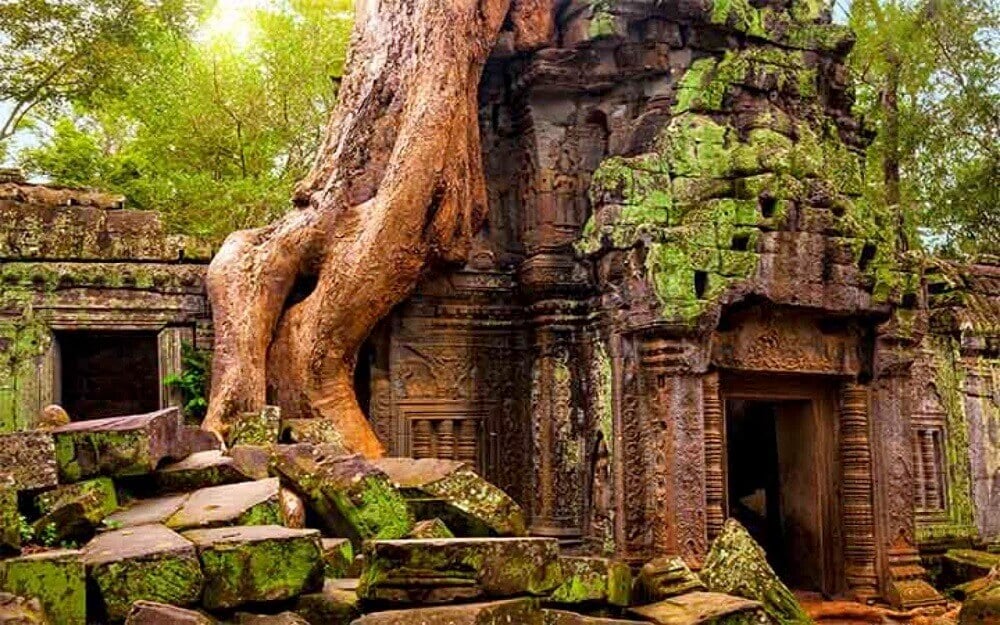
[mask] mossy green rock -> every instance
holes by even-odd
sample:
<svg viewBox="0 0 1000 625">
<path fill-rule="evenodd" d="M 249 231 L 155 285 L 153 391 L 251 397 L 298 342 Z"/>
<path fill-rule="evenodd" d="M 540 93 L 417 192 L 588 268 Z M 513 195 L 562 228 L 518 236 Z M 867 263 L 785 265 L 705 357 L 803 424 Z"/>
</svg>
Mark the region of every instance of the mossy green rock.
<svg viewBox="0 0 1000 625">
<path fill-rule="evenodd" d="M 227 609 L 250 603 L 285 600 L 321 587 L 323 576 L 323 563 L 319 532 L 315 530 L 302 530 L 273 525 L 233 527 L 188 531 L 183 535 L 196 545 L 205 577 L 205 585 L 202 603 L 207 609 Z"/>
<path fill-rule="evenodd" d="M 565 604 L 580 604 L 591 603 L 618 606 L 628 606 L 630 602 L 632 579 L 631 571 L 627 564 L 606 558 L 561 556 L 559 560 L 563 579 L 562 584 L 552 593 L 551 598 L 553 602 Z"/>
<path fill-rule="evenodd" d="M 241 413 L 232 423 L 228 432 L 227 443 L 230 447 L 238 445 L 270 445 L 278 442 L 281 424 L 281 415 L 280 408 L 273 406 L 266 406 L 258 412 Z"/>
<path fill-rule="evenodd" d="M 277 477 L 262 480 L 217 486 L 201 489 L 191 494 L 182 505 L 166 522 L 167 526 L 179 531 L 187 529 L 218 527 L 228 525 L 284 525 L 282 509 L 280 499 L 280 485 Z"/>
<path fill-rule="evenodd" d="M 42 515 L 33 525 L 35 538 L 54 544 L 70 539 L 89 537 L 107 516 L 119 509 L 114 482 L 108 478 L 98 478 L 60 487 L 38 495 L 35 499 L 36 507 Z"/>
<path fill-rule="evenodd" d="M 143 525 L 100 534 L 84 547 L 82 557 L 89 579 L 97 590 L 109 621 L 117 622 L 125 619 L 134 601 L 145 600 L 181 606 L 195 605 L 201 595 L 204 579 L 194 544 L 163 525 Z"/>
<path fill-rule="evenodd" d="M 455 536 L 443 521 L 437 518 L 427 520 L 419 521 L 414 525 L 413 530 L 408 534 L 407 538 L 418 539 L 441 538 L 454 538 Z"/>
<path fill-rule="evenodd" d="M 459 600 L 508 597 L 522 595 L 548 595 L 562 583 L 562 572 L 558 557 L 558 540 L 542 538 L 464 538 L 460 539 L 438 539 L 371 541 L 364 545 L 364 565 L 357 594 L 364 599 L 379 601 L 407 603 L 437 603 Z"/>
<path fill-rule="evenodd" d="M 1000 554 L 970 549 L 954 549 L 946 551 L 942 559 L 942 575 L 948 584 L 959 584 L 987 576 L 994 567 L 1000 567 Z"/>
<path fill-rule="evenodd" d="M 771 625 L 772 621 L 760 602 L 727 594 L 697 591 L 680 595 L 653 604 L 630 608 L 629 611 L 659 625 Z"/>
<path fill-rule="evenodd" d="M 373 539 L 393 539 L 405 537 L 413 528 L 413 516 L 403 497 L 395 488 L 386 474 L 358 455 L 341 456 L 339 447 L 332 445 L 297 444 L 278 446 L 274 451 L 272 462 L 274 469 L 288 486 L 302 496 L 308 506 L 319 516 L 331 535 L 349 538 L 357 550 L 363 541 Z"/>
<path fill-rule="evenodd" d="M 724 593 L 760 602 L 768 615 L 779 625 L 807 624 L 812 622 L 789 589 L 781 581 L 767 562 L 765 552 L 753 539 L 743 526 L 733 519 L 728 519 L 712 545 L 700 575 L 702 580 L 711 592 Z"/>
<path fill-rule="evenodd" d="M 1000 582 L 995 582 L 993 585 L 972 595 L 965 600 L 959 613 L 958 625 L 994 625 L 1000 622 Z"/>
<path fill-rule="evenodd" d="M 306 418 L 302 419 L 286 419 L 281 421 L 281 441 L 293 443 L 305 443 L 338 445 L 342 450 L 342 454 L 346 455 L 350 453 L 345 443 L 342 435 L 336 427 L 334 423 L 325 419 Z"/>
<path fill-rule="evenodd" d="M 0 562 L 0 589 L 18 595 L 37 598 L 52 621 L 59 625 L 84 625 L 86 621 L 86 577 L 80 551 L 59 550 L 23 556 Z"/>
<path fill-rule="evenodd" d="M 408 624 L 433 625 L 543 625 L 543 615 L 536 598 L 520 598 L 508 600 L 441 607 L 429 607 L 406 610 L 394 610 L 369 614 L 354 621 L 351 625 L 395 625 Z"/>
<path fill-rule="evenodd" d="M 324 575 L 328 578 L 342 578 L 348 576 L 354 564 L 354 551 L 351 543 L 348 539 L 332 538 L 324 538 L 321 542 L 324 564 Z"/>
<path fill-rule="evenodd" d="M 359 601 L 356 591 L 356 587 L 340 583 L 345 580 L 326 579 L 322 591 L 301 595 L 296 601 L 293 610 L 313 625 L 347 625 L 355 620 L 360 614 Z"/>
<path fill-rule="evenodd" d="M 503 491 L 481 477 L 467 464 L 455 461 L 436 459 L 385 458 L 372 461 L 375 466 L 386 473 L 407 499 L 422 519 L 439 518 L 458 536 L 522 536 L 526 534 L 525 516 L 519 505 Z"/>
<path fill-rule="evenodd" d="M 14 480 L 11 476 L 1 476 L 0 481 L 0 552 L 18 552 L 21 545 L 21 518 L 18 506 L 18 492 Z"/>
<path fill-rule="evenodd" d="M 155 473 L 155 480 L 160 489 L 167 492 L 184 491 L 249 481 L 254 479 L 241 471 L 234 459 L 217 450 L 209 450 L 192 454 L 183 460 L 163 466 Z"/>
</svg>

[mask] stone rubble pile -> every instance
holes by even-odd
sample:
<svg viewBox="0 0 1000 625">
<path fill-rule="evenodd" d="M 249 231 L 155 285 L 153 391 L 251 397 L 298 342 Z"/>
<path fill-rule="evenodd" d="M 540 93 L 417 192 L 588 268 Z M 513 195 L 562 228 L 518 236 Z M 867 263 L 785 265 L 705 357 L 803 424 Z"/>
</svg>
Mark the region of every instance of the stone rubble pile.
<svg viewBox="0 0 1000 625">
<path fill-rule="evenodd" d="M 711 623 L 730 625 L 808 623 L 808 617 L 767 564 L 763 552 L 736 521 L 728 522 L 698 575 L 679 558 L 660 558 L 646 563 L 634 577 L 630 566 L 609 558 L 563 553 L 556 539 L 527 537 L 524 513 L 512 499 L 459 461 L 393 458 L 370 461 L 348 454 L 328 429 L 297 423 L 287 427 L 271 407 L 246 417 L 227 451 L 208 449 L 211 440 L 190 431 L 175 408 L 142 415 L 70 423 L 49 429 L 0 435 L 0 543 L 6 557 L 0 561 L 0 623 L 171 625 L 381 625 L 623 625 L 650 622 L 668 625 Z M 292 428 L 299 443 L 280 444 Z"/>
</svg>

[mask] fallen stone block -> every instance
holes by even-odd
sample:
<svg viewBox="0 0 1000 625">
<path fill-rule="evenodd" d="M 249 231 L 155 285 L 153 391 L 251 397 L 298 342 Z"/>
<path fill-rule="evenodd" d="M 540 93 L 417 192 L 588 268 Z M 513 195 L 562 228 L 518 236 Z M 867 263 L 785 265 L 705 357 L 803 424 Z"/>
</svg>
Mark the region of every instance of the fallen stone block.
<svg viewBox="0 0 1000 625">
<path fill-rule="evenodd" d="M 145 600 L 180 606 L 189 606 L 197 603 L 201 595 L 204 579 L 195 546 L 188 540 L 163 525 L 145 525 L 112 531 L 98 535 L 84 547 L 82 559 L 86 567 L 88 576 L 96 589 L 108 619 L 117 622 L 126 618 L 134 601 Z"/>
<path fill-rule="evenodd" d="M 160 603 L 148 601 L 137 601 L 133 605 L 125 621 L 125 625 L 216 625 L 217 621 L 213 618 L 201 612 Z"/>
<path fill-rule="evenodd" d="M 435 518 L 416 522 L 411 532 L 407 536 L 407 538 L 414 539 L 449 538 L 456 537 L 442 520 Z"/>
<path fill-rule="evenodd" d="M 995 583 L 990 587 L 973 594 L 964 601 L 960 610 L 958 620 L 958 625 L 994 625 L 1000 622 L 1000 583 Z"/>
<path fill-rule="evenodd" d="M 118 507 L 117 497 L 114 483 L 108 478 L 98 478 L 64 486 L 39 494 L 35 499 L 36 508 L 42 515 L 33 525 L 34 538 L 50 546 L 66 540 L 89 538 L 106 517 L 116 511 Z"/>
<path fill-rule="evenodd" d="M 279 492 L 280 486 L 277 477 L 263 480 L 205 488 L 191 493 L 178 510 L 166 522 L 167 526 L 178 531 L 187 529 L 219 527 L 229 525 L 279 525 L 283 524 Z"/>
<path fill-rule="evenodd" d="M 7 593 L 0 593 L 0 625 L 58 625 L 47 617 L 40 603 L 37 599 L 18 596 Z"/>
<path fill-rule="evenodd" d="M 0 479 L 0 554 L 19 553 L 21 545 L 21 528 L 22 520 L 18 505 L 18 492 L 13 477 L 4 474 Z"/>
<path fill-rule="evenodd" d="M 640 625 L 646 621 L 627 620 L 607 617 L 586 615 L 575 612 L 551 609 L 543 609 L 543 625 Z"/>
<path fill-rule="evenodd" d="M 182 445 L 187 455 L 208 451 L 214 451 L 221 450 L 222 443 L 216 435 L 212 431 L 205 430 L 198 426 L 184 425 L 181 431 Z"/>
<path fill-rule="evenodd" d="M 50 619 L 58 625 L 86 625 L 86 574 L 80 551 L 72 550 L 55 550 L 0 561 L 0 590 L 17 595 L 37 598 Z"/>
<path fill-rule="evenodd" d="M 944 584 L 950 586 L 972 581 L 987 576 L 994 567 L 1000 567 L 1000 553 L 993 553 L 970 549 L 951 549 L 946 552 L 941 560 L 941 577 Z"/>
<path fill-rule="evenodd" d="M 543 614 L 536 598 L 519 598 L 500 601 L 439 607 L 433 607 L 377 612 L 366 615 L 354 621 L 351 625 L 401 625 L 405 624 L 434 625 L 543 625 Z"/>
<path fill-rule="evenodd" d="M 364 548 L 365 562 L 357 592 L 361 598 L 376 601 L 408 603 L 436 603 L 484 598 L 501 598 L 522 595 L 548 595 L 561 584 L 561 571 L 558 555 L 558 540 L 542 538 L 470 538 L 464 539 L 397 540 L 366 542 Z"/>
<path fill-rule="evenodd" d="M 271 461 L 271 448 L 266 446 L 250 445 L 240 445 L 229 448 L 226 454 L 232 458 L 237 469 L 252 479 L 264 479 L 270 476 L 269 468 Z"/>
<path fill-rule="evenodd" d="M 184 536 L 196 545 L 206 579 L 202 602 L 207 609 L 233 608 L 248 603 L 284 600 L 320 588 L 322 583 L 323 565 L 319 531 L 292 529 L 274 525 L 264 525 L 196 530 L 185 532 Z"/>
<path fill-rule="evenodd" d="M 357 549 L 363 540 L 403 538 L 413 528 L 413 519 L 406 502 L 383 472 L 358 455 L 343 456 L 335 446 L 301 444 L 277 446 L 274 451 L 273 467 L 287 485 L 304 498 L 308 506 L 317 514 L 332 535 L 350 538 Z"/>
<path fill-rule="evenodd" d="M 726 594 L 711 592 L 693 592 L 676 596 L 654 604 L 630 608 L 629 612 L 660 625 L 698 625 L 702 624 L 721 625 L 748 625 L 753 624 L 768 625 L 772 622 L 760 602 Z"/>
<path fill-rule="evenodd" d="M 7 475 L 13 479 L 15 488 L 20 491 L 55 487 L 59 483 L 54 438 L 49 432 L 35 430 L 0 435 L 0 475 Z"/>
<path fill-rule="evenodd" d="M 189 492 L 148 499 L 138 500 L 106 517 L 104 521 L 105 526 L 115 529 L 153 524 L 165 524 L 167 520 L 177 512 L 190 496 Z"/>
<path fill-rule="evenodd" d="M 235 625 L 310 625 L 309 621 L 292 612 L 284 612 L 272 615 L 262 615 L 243 613 L 239 612 L 234 615 Z"/>
<path fill-rule="evenodd" d="M 323 554 L 325 577 L 330 578 L 340 578 L 347 577 L 353 567 L 354 559 L 354 553 L 352 545 L 349 540 L 338 538 L 322 538 L 321 545 Z"/>
<path fill-rule="evenodd" d="M 733 519 L 727 519 L 719 536 L 713 542 L 700 575 L 709 591 L 729 594 L 761 602 L 766 613 L 779 625 L 805 624 L 812 623 L 791 591 L 784 585 L 767 562 L 765 552 L 753 539 L 743 526 Z"/>
<path fill-rule="evenodd" d="M 340 449 L 342 455 L 347 455 L 351 453 L 346 446 L 342 435 L 333 423 L 327 419 L 306 418 L 304 419 L 284 419 L 281 423 L 281 434 L 280 438 L 281 442 L 298 443 L 323 444 L 337 445 Z"/>
<path fill-rule="evenodd" d="M 623 607 L 629 605 L 632 583 L 631 571 L 627 564 L 606 558 L 561 556 L 559 560 L 563 583 L 551 594 L 551 601 L 563 604 L 604 604 Z"/>
<path fill-rule="evenodd" d="M 227 446 L 248 445 L 266 445 L 278 443 L 281 424 L 281 413 L 279 408 L 275 406 L 266 406 L 257 412 L 247 412 L 237 415 L 230 426 L 227 439 Z"/>
<path fill-rule="evenodd" d="M 51 430 L 54 438 L 60 480 L 70 482 L 100 475 L 118 477 L 147 474 L 155 470 L 163 458 L 182 458 L 186 453 L 181 435 L 182 421 L 178 408 L 168 408 L 154 413 L 76 422 Z"/>
<path fill-rule="evenodd" d="M 347 625 L 360 616 L 359 600 L 355 588 L 344 584 L 339 584 L 342 580 L 325 579 L 322 591 L 304 594 L 298 597 L 293 610 L 312 625 Z"/>
<path fill-rule="evenodd" d="M 707 588 L 698 577 L 691 571 L 682 558 L 678 557 L 662 557 L 651 560 L 641 567 L 636 582 L 637 598 L 646 603 L 657 602 L 675 596 L 695 591 L 703 591 Z"/>
<path fill-rule="evenodd" d="M 469 465 L 457 461 L 434 459 L 385 458 L 372 461 L 375 466 L 385 472 L 410 503 L 419 519 L 440 518 L 456 536 L 522 536 L 526 534 L 526 523 L 523 511 L 507 494 L 478 475 Z"/>
<path fill-rule="evenodd" d="M 157 486 L 163 491 L 169 492 L 178 491 L 188 491 L 215 486 L 244 482 L 254 479 L 241 471 L 233 458 L 225 455 L 219 449 L 195 453 L 180 461 L 168 464 L 159 469 L 154 475 Z"/>
</svg>

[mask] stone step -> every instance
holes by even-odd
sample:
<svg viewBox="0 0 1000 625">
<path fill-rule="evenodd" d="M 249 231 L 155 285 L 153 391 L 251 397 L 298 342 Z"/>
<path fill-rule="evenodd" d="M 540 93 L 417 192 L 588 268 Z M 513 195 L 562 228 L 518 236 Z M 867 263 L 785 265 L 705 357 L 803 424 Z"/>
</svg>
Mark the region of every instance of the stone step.
<svg viewBox="0 0 1000 625">
<path fill-rule="evenodd" d="M 477 603 L 439 607 L 429 607 L 406 610 L 393 610 L 368 614 L 352 622 L 351 625 L 543 625 L 543 615 L 536 598 L 519 598 L 485 603 Z"/>
<path fill-rule="evenodd" d="M 765 625 L 772 622 L 765 612 L 763 606 L 760 602 L 725 594 L 699 591 L 676 596 L 653 604 L 630 608 L 630 612 L 659 625 L 744 625 L 748 623 L 758 623 Z"/>
<path fill-rule="evenodd" d="M 115 486 L 110 478 L 97 478 L 64 486 L 39 494 L 35 499 L 35 505 L 42 516 L 33 523 L 33 532 L 36 541 L 41 541 L 45 544 L 52 545 L 71 539 L 89 538 L 106 517 L 117 510 L 118 504 Z"/>
<path fill-rule="evenodd" d="M 181 506 L 166 522 L 167 526 L 178 531 L 197 528 L 209 528 L 230 525 L 280 525 L 284 523 L 280 499 L 280 485 L 277 477 L 263 480 L 204 488 L 191 493 Z"/>
</svg>

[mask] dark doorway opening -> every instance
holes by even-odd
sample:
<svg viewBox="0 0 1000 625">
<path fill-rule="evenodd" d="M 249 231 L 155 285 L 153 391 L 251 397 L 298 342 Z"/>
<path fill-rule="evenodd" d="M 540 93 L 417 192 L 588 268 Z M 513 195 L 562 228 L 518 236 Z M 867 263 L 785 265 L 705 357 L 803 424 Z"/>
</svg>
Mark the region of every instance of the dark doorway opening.
<svg viewBox="0 0 1000 625">
<path fill-rule="evenodd" d="M 57 334 L 61 372 L 61 403 L 74 421 L 146 413 L 160 408 L 160 381 L 157 334 L 153 332 L 121 331 L 108 332 L 70 331 Z"/>
<path fill-rule="evenodd" d="M 815 504 L 821 467 L 817 451 L 812 401 L 804 400 L 785 400 L 729 399 L 726 403 L 726 419 L 728 503 L 729 514 L 743 524 L 766 552 L 770 564 L 785 582 L 798 589 L 820 590 L 824 587 L 821 551 L 821 512 Z"/>
</svg>

